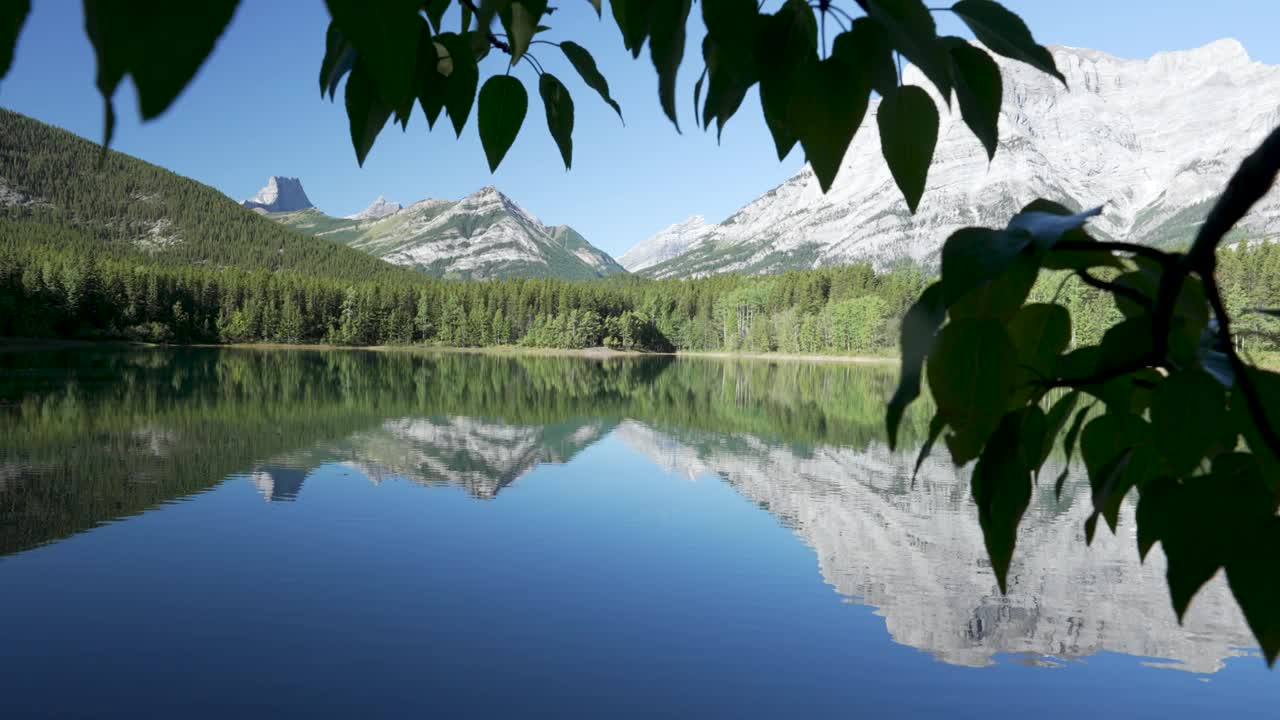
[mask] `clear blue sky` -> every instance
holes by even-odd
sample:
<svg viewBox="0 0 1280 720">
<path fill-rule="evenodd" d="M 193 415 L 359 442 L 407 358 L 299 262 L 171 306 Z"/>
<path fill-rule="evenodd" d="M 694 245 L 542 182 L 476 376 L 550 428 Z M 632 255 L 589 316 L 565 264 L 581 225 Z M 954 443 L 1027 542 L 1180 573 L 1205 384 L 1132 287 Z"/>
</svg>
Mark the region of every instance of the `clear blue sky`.
<svg viewBox="0 0 1280 720">
<path fill-rule="evenodd" d="M 320 100 L 316 81 L 328 17 L 321 0 L 243 0 L 232 24 L 195 80 L 167 114 L 147 124 L 139 123 L 131 84 L 123 83 L 116 97 L 120 119 L 113 147 L 214 186 L 237 200 L 249 197 L 273 174 L 299 176 L 313 202 L 330 214 L 345 215 L 361 209 L 380 193 L 405 204 L 427 197 L 456 198 L 493 183 L 545 222 L 571 224 L 595 244 L 616 255 L 660 228 L 698 213 L 717 221 L 794 173 L 801 164 L 799 149 L 778 164 L 753 95 L 727 128 L 721 144 L 692 125 L 692 87 L 700 69 L 700 37 L 690 38 L 678 96 L 684 134 L 679 136 L 658 108 L 655 77 L 646 51 L 637 62 L 623 48 L 616 27 L 597 21 L 585 0 L 558 0 L 550 39 L 575 39 L 594 53 L 624 111 L 627 127 L 580 80 L 554 48 L 537 49 L 544 66 L 568 84 L 577 109 L 573 171 L 565 172 L 547 132 L 536 90 L 520 137 L 496 175 L 489 174 L 472 117 L 458 141 L 444 118 L 430 134 L 419 111 L 405 133 L 388 126 L 362 169 L 356 165 L 340 95 L 335 104 Z M 1280 0 L 1005 0 L 1026 19 L 1040 42 L 1095 48 L 1126 57 L 1144 57 L 1158 51 L 1194 47 L 1222 37 L 1237 37 L 1256 60 L 1280 64 Z M 37 0 L 18 44 L 14 66 L 0 86 L 0 104 L 97 141 L 102 133 L 102 106 L 94 88 L 95 58 L 84 33 L 81 5 L 77 0 Z M 497 52 L 482 66 L 482 76 L 501 70 Z M 939 19 L 946 33 L 965 34 L 955 21 Z M 533 70 L 519 69 L 526 81 Z"/>
</svg>

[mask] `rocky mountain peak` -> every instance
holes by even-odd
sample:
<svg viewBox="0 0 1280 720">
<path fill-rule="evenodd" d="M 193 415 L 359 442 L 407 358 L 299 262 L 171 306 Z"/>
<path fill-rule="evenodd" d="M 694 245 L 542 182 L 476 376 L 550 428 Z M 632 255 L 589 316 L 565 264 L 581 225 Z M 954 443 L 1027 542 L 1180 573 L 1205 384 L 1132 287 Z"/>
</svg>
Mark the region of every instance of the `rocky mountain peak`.
<svg viewBox="0 0 1280 720">
<path fill-rule="evenodd" d="M 386 200 L 385 196 L 379 195 L 377 199 L 375 200 L 365 209 L 355 214 L 347 216 L 345 219 L 359 220 L 375 220 L 387 217 L 403 210 L 403 206 L 399 203 Z"/>
<path fill-rule="evenodd" d="M 290 212 L 314 207 L 307 196 L 299 179 L 295 177 L 270 176 L 266 184 L 253 198 L 243 201 L 242 206 L 271 213 L 278 212 Z"/>
</svg>

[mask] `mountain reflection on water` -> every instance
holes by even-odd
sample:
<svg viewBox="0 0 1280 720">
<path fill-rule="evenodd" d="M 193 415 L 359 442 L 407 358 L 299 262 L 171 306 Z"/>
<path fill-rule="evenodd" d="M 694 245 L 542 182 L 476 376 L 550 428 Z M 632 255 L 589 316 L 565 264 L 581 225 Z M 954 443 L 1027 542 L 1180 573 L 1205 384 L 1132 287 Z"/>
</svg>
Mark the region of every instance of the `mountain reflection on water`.
<svg viewBox="0 0 1280 720">
<path fill-rule="evenodd" d="M 882 405 L 893 385 L 892 369 L 875 366 L 664 359 L 592 361 L 578 359 L 324 352 L 131 350 L 0 356 L 0 553 L 19 553 L 209 489 L 225 481 L 250 481 L 265 500 L 306 502 L 309 474 L 338 464 L 375 483 L 396 477 L 426 486 L 455 486 L 479 500 L 501 503 L 503 491 L 542 463 L 565 463 L 606 437 L 618 441 L 662 470 L 702 482 L 719 477 L 749 502 L 768 512 L 813 549 L 823 580 L 852 602 L 874 607 L 894 640 L 954 665 L 983 666 L 1007 659 L 1049 666 L 1106 651 L 1137 656 L 1163 666 L 1211 674 L 1255 644 L 1220 577 L 1201 590 L 1182 626 L 1170 608 L 1159 549 L 1143 564 L 1138 561 L 1131 506 L 1124 509 L 1118 538 L 1105 533 L 1086 550 L 1082 531 L 1089 504 L 1087 485 L 1077 472 L 1058 503 L 1048 482 L 1041 484 L 1022 524 L 1007 595 L 1000 595 L 990 570 L 964 472 L 935 457 L 910 481 L 915 452 L 890 453 L 879 438 Z M 923 413 L 906 418 L 907 439 L 919 443 Z"/>
</svg>

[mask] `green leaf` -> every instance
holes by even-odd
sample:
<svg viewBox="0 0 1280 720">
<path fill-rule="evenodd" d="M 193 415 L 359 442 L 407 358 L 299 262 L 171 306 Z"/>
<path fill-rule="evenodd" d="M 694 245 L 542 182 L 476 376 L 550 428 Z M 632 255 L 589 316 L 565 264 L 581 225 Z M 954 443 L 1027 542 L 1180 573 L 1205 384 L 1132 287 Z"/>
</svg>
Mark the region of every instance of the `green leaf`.
<svg viewBox="0 0 1280 720">
<path fill-rule="evenodd" d="M 999 67 L 987 53 L 957 38 L 944 38 L 948 45 L 956 94 L 963 119 L 966 124 L 983 145 L 990 161 L 994 158 L 998 145 L 998 126 L 1003 90 Z"/>
<path fill-rule="evenodd" d="M 514 66 L 527 51 L 531 40 L 536 33 L 541 18 L 547 9 L 547 0 L 506 0 L 499 5 L 499 16 L 507 35 L 510 47 L 510 65 Z"/>
<path fill-rule="evenodd" d="M 602 0 L 588 0 L 588 1 L 596 12 L 598 18 L 602 17 Z"/>
<path fill-rule="evenodd" d="M 874 20 L 864 16 L 855 19 L 850 25 L 850 29 L 837 35 L 832 45 L 831 54 L 857 66 L 865 68 L 872 90 L 883 96 L 895 91 L 898 85 L 898 76 L 893 57 L 893 48 L 884 27 Z"/>
<path fill-rule="evenodd" d="M 346 85 L 345 103 L 349 121 L 351 139 L 357 156 L 358 164 L 362 166 L 379 133 L 392 113 L 392 108 L 384 103 L 377 91 L 374 80 L 366 69 L 362 58 L 356 61 Z"/>
<path fill-rule="evenodd" d="M 1058 70 L 1052 55 L 1048 50 L 1036 43 L 1026 25 L 1018 16 L 992 0 L 960 0 L 950 8 L 970 27 L 979 42 L 998 54 L 1021 61 L 1057 78 L 1066 86 L 1065 78 Z"/>
<path fill-rule="evenodd" d="M 1255 421 L 1240 383 L 1242 378 L 1237 377 L 1231 392 L 1231 411 L 1235 424 L 1239 427 L 1247 445 L 1264 469 L 1267 477 L 1272 479 L 1271 488 L 1274 496 L 1280 499 L 1280 457 L 1273 453 L 1265 438 L 1263 431 Z M 1256 391 L 1265 421 L 1273 431 L 1280 432 L 1280 373 L 1248 367 L 1247 373 Z"/>
<path fill-rule="evenodd" d="M 619 104 L 611 97 L 607 81 L 599 71 L 593 57 L 585 48 L 570 41 L 563 41 L 560 46 L 563 53 L 588 87 L 596 91 L 605 102 L 616 111 L 621 121 L 623 116 Z"/>
<path fill-rule="evenodd" d="M 652 0 L 652 14 L 649 43 L 651 58 L 658 75 L 660 105 L 679 132 L 679 122 L 676 107 L 676 81 L 678 70 L 684 55 L 687 19 L 690 11 L 690 0 Z"/>
<path fill-rule="evenodd" d="M 788 0 L 777 12 L 758 21 L 753 63 L 725 63 L 731 70 L 732 79 L 726 82 L 733 88 L 733 94 L 745 96 L 746 91 L 758 78 L 761 106 L 768 127 L 773 138 L 779 161 L 787 156 L 798 141 L 798 132 L 792 125 L 790 110 L 802 73 L 810 72 L 817 61 L 817 26 L 812 9 L 803 0 Z M 728 119 L 721 110 L 715 117 L 719 118 L 721 128 Z M 709 92 L 708 105 L 713 103 Z M 707 116 L 704 111 L 704 124 Z"/>
<path fill-rule="evenodd" d="M 567 171 L 572 167 L 572 134 L 574 123 L 574 105 L 569 93 L 563 84 L 552 74 L 543 72 L 539 80 L 539 91 L 543 101 L 549 130 L 559 149 Z"/>
<path fill-rule="evenodd" d="M 480 90 L 478 98 L 478 125 L 481 140 L 491 172 L 495 171 L 516 138 L 528 110 L 528 96 L 522 84 L 514 76 L 496 75 L 488 79 Z"/>
<path fill-rule="evenodd" d="M 890 448 L 896 449 L 897 431 L 906 407 L 919 395 L 924 362 L 933 344 L 936 332 L 946 318 L 941 283 L 934 283 L 925 289 L 915 303 L 907 310 L 901 323 L 900 336 L 901 365 L 898 385 L 887 407 L 886 425 Z"/>
<path fill-rule="evenodd" d="M 1175 372 L 1157 386 L 1151 401 L 1150 416 L 1155 429 L 1155 440 L 1174 473 L 1188 474 L 1197 467 L 1217 441 L 1214 435 L 1206 430 L 1219 427 L 1227 420 L 1224 388 L 1203 371 Z"/>
<path fill-rule="evenodd" d="M 1023 462 L 1019 449 L 1025 443 L 1021 433 L 1023 426 L 1023 415 L 1031 409 L 1007 413 L 1002 418 L 974 468 L 971 483 L 973 497 L 978 507 L 980 525 L 983 531 L 986 548 L 1001 592 L 1007 592 L 1007 575 L 1016 544 L 1018 527 L 1032 496 L 1031 470 Z"/>
<path fill-rule="evenodd" d="M 869 16 L 883 26 L 893 46 L 912 63 L 917 66 L 934 85 L 946 102 L 950 102 L 951 86 L 950 60 L 945 48 L 939 41 L 932 16 L 920 0 L 866 0 L 863 4 Z"/>
<path fill-rule="evenodd" d="M 322 99 L 327 92 L 332 101 L 336 93 L 336 89 L 342 77 L 350 71 L 356 58 L 356 53 L 353 47 L 342 36 L 341 32 L 335 24 L 331 22 L 326 35 L 326 53 L 323 59 L 319 76 L 319 82 Z"/>
<path fill-rule="evenodd" d="M 1006 271 L 1030 243 L 1030 238 L 1014 236 L 1004 232 L 983 228 L 963 228 L 953 233 L 945 242 L 941 252 L 941 263 L 945 302 L 949 307 L 970 292 L 987 284 Z"/>
<path fill-rule="evenodd" d="M 870 94 L 868 79 L 861 69 L 839 58 L 830 57 L 815 64 L 810 70 L 797 73 L 788 106 L 788 123 L 798 138 L 823 192 L 830 189 L 844 159 L 845 153 L 866 113 Z"/>
<path fill-rule="evenodd" d="M 937 140 L 939 125 L 938 112 L 927 92 L 917 86 L 901 86 L 883 98 L 877 112 L 877 121 L 880 133 L 882 152 L 897 185 L 904 196 L 910 210 L 914 214 L 922 197 Z"/>
<path fill-rule="evenodd" d="M 137 93 L 141 116 L 146 120 L 156 117 L 167 109 L 191 80 L 210 53 L 234 14 L 238 0 L 211 0 L 190 5 L 159 0 L 139 0 L 127 4 L 108 0 L 84 0 L 85 28 L 97 55 L 97 86 L 106 104 L 106 122 L 104 148 L 110 144 L 114 126 L 113 94 L 126 73 L 132 77 Z"/>
<path fill-rule="evenodd" d="M 967 462 L 970 451 L 981 447 L 998 423 L 1015 389 L 1016 352 L 1002 324 L 998 320 L 982 319 L 964 319 L 951 321 L 941 330 L 928 356 L 927 373 L 930 389 L 941 414 L 945 416 L 955 438 L 964 441 L 961 447 L 948 442 L 956 464 Z"/>
<path fill-rule="evenodd" d="M 612 0 L 611 7 L 614 20 L 622 34 L 625 48 L 632 53 L 634 58 L 638 58 L 644 43 L 649 34 L 652 21 L 653 0 Z"/>
<path fill-rule="evenodd" d="M 1146 454 L 1151 442 L 1151 426 L 1139 416 L 1128 413 L 1107 413 L 1096 418 L 1086 425 L 1080 439 L 1081 454 L 1089 474 L 1095 516 L 1104 515 L 1114 531 L 1119 507 L 1124 496 L 1131 488 L 1145 481 L 1153 466 L 1151 456 Z"/>
<path fill-rule="evenodd" d="M 369 77 L 373 78 L 379 95 L 384 103 L 395 109 L 410 105 L 414 97 L 414 74 L 418 52 L 419 27 L 421 0 L 385 0 L 371 4 L 365 0 L 325 0 L 333 21 L 355 49 Z"/>
<path fill-rule="evenodd" d="M 0 5 L 0 80 L 6 75 L 11 65 L 18 36 L 30 10 L 30 0 L 11 0 Z"/>
<path fill-rule="evenodd" d="M 435 36 L 435 41 L 445 48 L 448 54 L 448 65 L 449 73 L 445 74 L 443 104 L 455 130 L 455 134 L 460 137 L 476 97 L 476 93 L 479 82 L 479 71 L 474 55 L 471 50 L 470 38 L 474 33 L 460 35 L 446 33 Z M 446 60 L 442 59 L 440 65 L 442 73 L 445 67 Z"/>
</svg>

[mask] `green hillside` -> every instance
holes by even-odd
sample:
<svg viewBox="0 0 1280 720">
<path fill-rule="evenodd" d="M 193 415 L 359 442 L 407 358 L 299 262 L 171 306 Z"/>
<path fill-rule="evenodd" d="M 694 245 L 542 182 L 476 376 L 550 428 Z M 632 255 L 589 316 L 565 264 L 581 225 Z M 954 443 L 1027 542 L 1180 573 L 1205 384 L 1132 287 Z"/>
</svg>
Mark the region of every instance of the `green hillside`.
<svg viewBox="0 0 1280 720">
<path fill-rule="evenodd" d="M 100 259 L 144 261 L 148 264 L 262 270 L 326 276 L 346 280 L 367 280 L 408 274 L 377 259 L 338 244 L 286 228 L 244 208 L 215 189 L 123 153 L 109 151 L 102 163 L 100 145 L 11 111 L 0 109 L 0 241 L 9 246 L 56 243 L 69 252 L 90 251 Z"/>
</svg>

